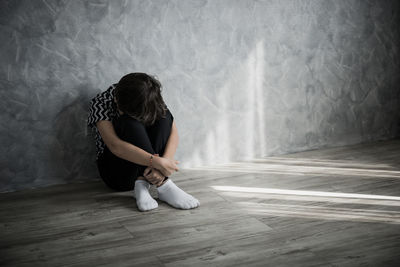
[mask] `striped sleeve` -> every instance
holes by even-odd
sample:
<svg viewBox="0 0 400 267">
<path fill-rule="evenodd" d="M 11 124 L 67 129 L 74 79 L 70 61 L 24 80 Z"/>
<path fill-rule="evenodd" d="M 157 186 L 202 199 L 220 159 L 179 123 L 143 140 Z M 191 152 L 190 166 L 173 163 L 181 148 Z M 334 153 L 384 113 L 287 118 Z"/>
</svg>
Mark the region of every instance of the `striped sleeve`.
<svg viewBox="0 0 400 267">
<path fill-rule="evenodd" d="M 107 120 L 111 121 L 112 119 L 112 115 L 113 111 L 112 108 L 113 96 L 112 91 L 113 87 L 110 87 L 105 91 L 96 95 L 90 102 L 89 115 L 88 114 L 87 125 L 91 127 L 92 127 L 96 126 L 96 122 L 103 120 Z"/>
</svg>

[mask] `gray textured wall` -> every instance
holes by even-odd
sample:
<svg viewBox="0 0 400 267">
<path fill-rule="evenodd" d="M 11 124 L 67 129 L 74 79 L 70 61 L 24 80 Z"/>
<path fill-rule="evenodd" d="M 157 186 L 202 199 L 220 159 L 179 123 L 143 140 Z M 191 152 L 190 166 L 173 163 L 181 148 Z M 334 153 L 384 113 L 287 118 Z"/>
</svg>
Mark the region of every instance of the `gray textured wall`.
<svg viewBox="0 0 400 267">
<path fill-rule="evenodd" d="M 399 136 L 399 36 L 399 17 L 400 9 L 398 1 L 254 1 L 250 0 L 146 1 L 40 1 L 1 1 L 0 12 L 0 88 L 1 156 L 0 191 L 15 190 L 24 188 L 96 178 L 94 142 L 86 130 L 86 116 L 89 99 L 128 72 L 142 71 L 157 75 L 164 86 L 163 95 L 177 122 L 180 138 L 177 155 L 182 167 L 196 166 L 322 147 L 357 143 Z"/>
</svg>

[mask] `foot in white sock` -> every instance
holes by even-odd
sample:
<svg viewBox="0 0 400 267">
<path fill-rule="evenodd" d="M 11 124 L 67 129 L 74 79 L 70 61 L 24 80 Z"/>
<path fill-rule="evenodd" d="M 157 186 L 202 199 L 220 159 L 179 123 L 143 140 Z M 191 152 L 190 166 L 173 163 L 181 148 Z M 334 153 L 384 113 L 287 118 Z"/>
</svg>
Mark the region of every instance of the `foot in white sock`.
<svg viewBox="0 0 400 267">
<path fill-rule="evenodd" d="M 157 201 L 152 198 L 149 192 L 149 189 L 150 185 L 147 181 L 143 180 L 137 180 L 135 181 L 134 194 L 135 199 L 136 197 L 136 202 L 139 210 L 142 211 L 146 211 L 154 209 L 158 207 L 158 205 Z"/>
<path fill-rule="evenodd" d="M 166 202 L 172 206 L 176 208 L 185 209 L 190 209 L 198 207 L 200 203 L 197 199 L 190 195 L 185 192 L 173 183 L 172 180 L 168 179 L 163 185 L 157 188 L 159 199 Z"/>
</svg>

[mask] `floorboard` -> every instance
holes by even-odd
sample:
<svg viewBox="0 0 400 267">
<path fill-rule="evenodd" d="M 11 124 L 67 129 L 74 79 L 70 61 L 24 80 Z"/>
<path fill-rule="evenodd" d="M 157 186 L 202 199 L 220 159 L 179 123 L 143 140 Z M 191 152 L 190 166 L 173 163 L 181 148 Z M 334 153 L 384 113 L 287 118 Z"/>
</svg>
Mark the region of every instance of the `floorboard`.
<svg viewBox="0 0 400 267">
<path fill-rule="evenodd" d="M 158 209 L 148 212 L 138 212 L 131 192 L 112 192 L 100 181 L 59 185 L 36 189 L 0 194 L 0 266 L 400 266 L 400 139 L 339 147 L 320 149 L 226 164 L 180 170 L 171 177 L 179 186 L 199 199 L 202 206 L 193 210 L 177 210 L 160 201 Z M 157 197 L 156 191 L 152 188 L 152 196 Z"/>
</svg>

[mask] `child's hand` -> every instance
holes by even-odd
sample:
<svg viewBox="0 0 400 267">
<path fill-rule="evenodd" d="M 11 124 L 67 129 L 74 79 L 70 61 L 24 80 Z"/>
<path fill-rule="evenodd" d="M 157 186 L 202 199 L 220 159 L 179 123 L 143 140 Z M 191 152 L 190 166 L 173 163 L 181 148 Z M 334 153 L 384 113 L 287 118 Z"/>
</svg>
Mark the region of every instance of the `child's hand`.
<svg viewBox="0 0 400 267">
<path fill-rule="evenodd" d="M 165 177 L 159 170 L 153 168 L 147 167 L 144 172 L 143 174 L 146 179 L 151 183 L 157 186 L 161 185 Z"/>
<path fill-rule="evenodd" d="M 172 159 L 160 157 L 154 157 L 153 162 L 153 166 L 158 170 L 165 176 L 169 176 L 173 174 L 175 172 L 179 170 L 177 164 L 179 164 L 179 161 Z"/>
</svg>

